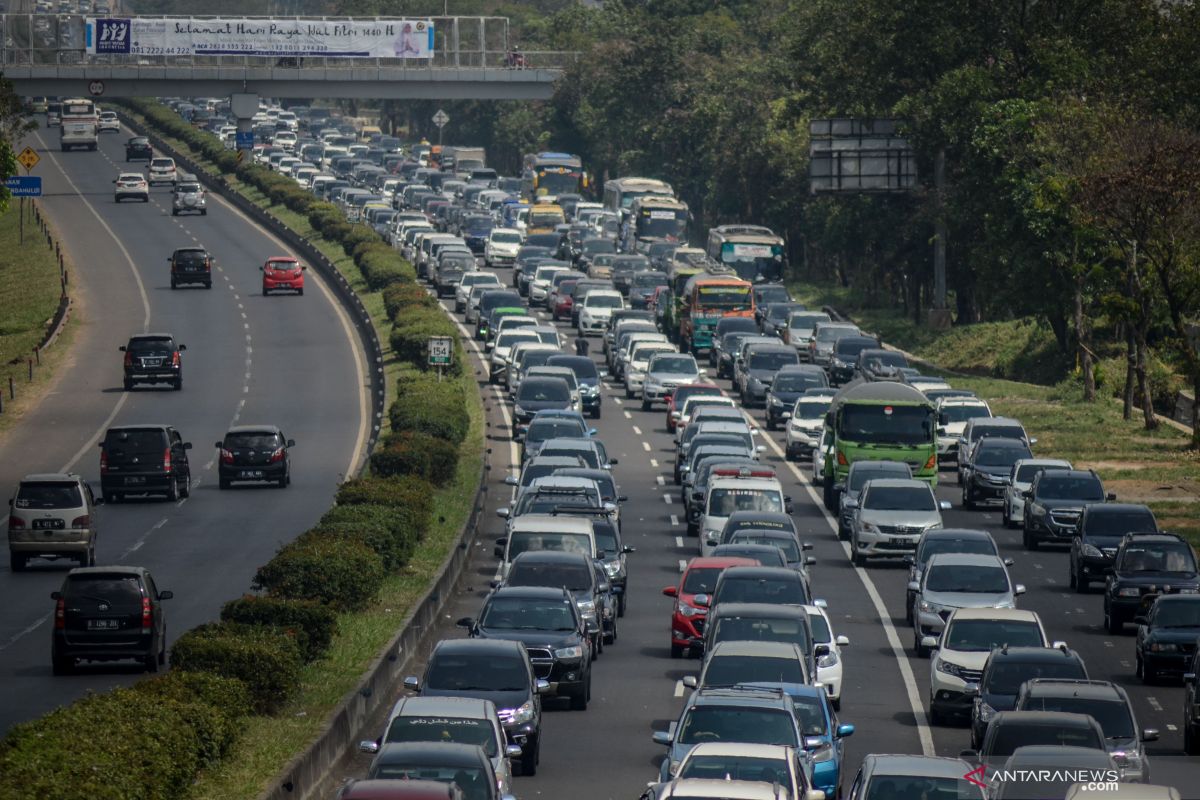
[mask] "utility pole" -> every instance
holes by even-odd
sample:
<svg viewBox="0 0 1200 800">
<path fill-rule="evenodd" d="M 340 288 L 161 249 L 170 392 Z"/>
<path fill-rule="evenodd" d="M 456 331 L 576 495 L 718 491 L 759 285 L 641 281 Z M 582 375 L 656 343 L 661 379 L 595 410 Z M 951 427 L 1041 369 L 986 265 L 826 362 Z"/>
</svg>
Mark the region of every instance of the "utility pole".
<svg viewBox="0 0 1200 800">
<path fill-rule="evenodd" d="M 928 313 L 929 326 L 938 330 L 944 330 L 950 327 L 951 315 L 947 305 L 946 270 L 946 242 L 948 235 L 948 228 L 945 218 L 944 190 L 945 186 L 945 149 L 939 149 L 935 158 L 934 176 L 936 208 L 934 254 L 934 289 L 933 306 Z"/>
</svg>

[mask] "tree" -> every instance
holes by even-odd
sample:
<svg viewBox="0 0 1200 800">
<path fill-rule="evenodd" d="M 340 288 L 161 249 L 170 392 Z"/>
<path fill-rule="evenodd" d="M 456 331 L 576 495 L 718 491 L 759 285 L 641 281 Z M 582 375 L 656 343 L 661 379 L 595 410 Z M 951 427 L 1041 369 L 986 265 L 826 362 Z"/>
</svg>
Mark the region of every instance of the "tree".
<svg viewBox="0 0 1200 800">
<path fill-rule="evenodd" d="M 30 118 L 28 108 L 15 92 L 12 82 L 8 80 L 0 72 L 0 212 L 7 210 L 11 195 L 3 183 L 10 177 L 17 174 L 17 164 L 15 156 L 15 146 L 23 136 L 35 129 L 36 123 Z"/>
</svg>

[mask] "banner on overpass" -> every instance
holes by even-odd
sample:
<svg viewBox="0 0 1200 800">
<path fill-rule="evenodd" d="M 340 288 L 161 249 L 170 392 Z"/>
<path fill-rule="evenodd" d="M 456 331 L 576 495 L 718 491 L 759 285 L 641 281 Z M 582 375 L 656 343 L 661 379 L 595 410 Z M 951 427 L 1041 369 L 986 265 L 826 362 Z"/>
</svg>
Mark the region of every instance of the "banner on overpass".
<svg viewBox="0 0 1200 800">
<path fill-rule="evenodd" d="M 129 18 L 87 18 L 85 35 L 87 53 L 92 54 L 121 54 L 139 56 L 203 56 L 238 55 L 249 56 L 429 59 L 433 56 L 434 26 L 431 20 L 378 19 L 353 20 L 230 18 L 133 17 Z"/>
</svg>

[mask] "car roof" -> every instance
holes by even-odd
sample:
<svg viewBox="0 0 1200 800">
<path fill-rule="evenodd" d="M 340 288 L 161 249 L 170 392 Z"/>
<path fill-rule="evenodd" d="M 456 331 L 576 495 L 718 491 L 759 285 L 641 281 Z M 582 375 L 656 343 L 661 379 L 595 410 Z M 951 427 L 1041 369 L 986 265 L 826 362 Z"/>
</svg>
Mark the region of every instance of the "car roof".
<svg viewBox="0 0 1200 800">
<path fill-rule="evenodd" d="M 489 719 L 496 713 L 491 700 L 480 698 L 444 696 L 405 696 L 397 701 L 389 715 L 389 719 L 398 716 L 447 716 L 464 718 Z"/>
<path fill-rule="evenodd" d="M 1019 420 L 1009 417 L 998 416 L 994 417 L 980 417 L 974 418 L 969 422 L 975 427 L 1023 427 Z"/>
<path fill-rule="evenodd" d="M 493 590 L 491 594 L 492 598 L 511 597 L 559 601 L 564 600 L 564 588 L 560 587 L 534 586 L 516 586 L 504 585 Z M 582 554 L 578 554 L 582 560 L 588 558 Z"/>
<path fill-rule="evenodd" d="M 585 554 L 579 553 L 558 551 L 530 550 L 521 553 L 513 559 L 514 566 L 517 562 L 526 563 L 553 564 L 565 564 L 572 565 L 591 562 Z"/>
<path fill-rule="evenodd" d="M 392 763 L 403 763 L 424 766 L 478 766 L 484 758 L 480 746 L 474 745 L 440 741 L 438 742 L 390 742 L 383 744 L 375 758 L 375 763 L 385 764 Z"/>
<path fill-rule="evenodd" d="M 279 427 L 272 425 L 244 425 L 240 426 L 235 426 L 228 429 L 227 434 L 254 433 L 267 433 L 278 434 L 282 432 Z"/>
<path fill-rule="evenodd" d="M 992 535 L 988 532 L 984 530 L 957 528 L 936 528 L 926 530 L 922 538 L 927 539 L 976 540 L 985 540 L 994 542 Z"/>
<path fill-rule="evenodd" d="M 785 539 L 795 542 L 796 538 L 793 532 L 784 529 L 774 528 L 766 528 L 744 527 L 734 532 L 734 537 L 752 536 L 760 538 L 772 538 Z"/>
<path fill-rule="evenodd" d="M 1018 647 L 997 648 L 993 649 L 990 656 L 992 660 L 1000 659 L 1025 663 L 1032 663 L 1059 660 L 1066 658 L 1074 660 L 1080 660 L 1079 656 L 1072 650 L 1053 647 L 1017 646 Z"/>
<path fill-rule="evenodd" d="M 720 603 L 709 612 L 710 616 L 715 614 L 720 617 L 748 617 L 777 619 L 782 618 L 803 619 L 810 613 L 805 606 L 784 605 L 773 603 L 751 603 L 735 602 L 733 603 Z"/>
<path fill-rule="evenodd" d="M 727 569 L 721 576 L 721 580 L 734 579 L 762 580 L 771 579 L 786 579 L 798 582 L 803 582 L 803 576 L 795 570 L 787 567 L 776 567 L 757 565 L 750 566 L 738 566 Z"/>
<path fill-rule="evenodd" d="M 762 511 L 750 510 L 738 510 L 729 515 L 727 524 L 731 524 L 745 520 L 750 519 L 779 523 L 791 529 L 795 529 L 795 522 L 791 516 L 783 512 Z"/>
<path fill-rule="evenodd" d="M 999 556 L 993 554 L 979 553 L 938 553 L 931 556 L 925 570 L 930 571 L 934 566 L 949 567 L 974 566 L 985 566 L 1003 569 L 1004 565 Z"/>
<path fill-rule="evenodd" d="M 80 476 L 74 473 L 34 473 L 25 475 L 21 480 L 21 483 L 30 482 L 76 482 L 80 481 Z"/>
<path fill-rule="evenodd" d="M 565 534 L 592 533 L 592 528 L 589 520 L 578 516 L 545 514 L 524 514 L 513 519 L 511 533 L 561 533 Z"/>
<path fill-rule="evenodd" d="M 973 766 L 961 758 L 896 754 L 869 754 L 864 758 L 872 763 L 872 775 L 962 779 Z"/>
<path fill-rule="evenodd" d="M 1097 723 L 1088 715 L 1068 712 L 1046 711 L 1000 711 L 991 721 L 990 726 L 1001 727 L 1005 725 L 1035 727 L 1074 728 L 1090 728 Z"/>
<path fill-rule="evenodd" d="M 134 334 L 129 337 L 129 341 L 147 339 L 173 339 L 175 338 L 173 334 L 166 332 L 147 332 L 149 333 Z"/>
<path fill-rule="evenodd" d="M 78 577 L 85 577 L 101 575 L 107 575 L 144 576 L 148 571 L 145 567 L 137 566 L 96 566 L 94 567 L 79 567 L 70 569 L 66 575 L 67 579 Z"/>
<path fill-rule="evenodd" d="M 1089 764 L 1097 766 L 1111 766 L 1112 755 L 1106 750 L 1068 745 L 1025 745 L 1015 749 L 1004 766 L 1010 770 L 1021 764 L 1031 765 L 1036 764 L 1045 767 L 1066 768 L 1070 767 L 1075 768 Z"/>
<path fill-rule="evenodd" d="M 438 642 L 434 649 L 434 655 L 485 655 L 489 656 L 502 655 L 519 655 L 525 652 L 524 646 L 519 642 L 500 639 L 470 638 L 468 639 L 445 639 Z"/>
<path fill-rule="evenodd" d="M 1026 694 L 1035 697 L 1075 697 L 1086 699 L 1115 702 L 1125 702 L 1125 697 L 1120 689 L 1108 681 L 1059 679 L 1033 679 L 1026 682 Z"/>
<path fill-rule="evenodd" d="M 664 787 L 661 798 L 722 798 L 722 800 L 776 800 L 787 795 L 787 791 L 774 784 L 760 781 L 732 781 L 717 779 L 702 779 L 689 778 L 673 780 Z"/>
<path fill-rule="evenodd" d="M 919 488 L 930 489 L 929 483 L 923 480 L 915 478 L 872 478 L 866 484 L 873 488 Z"/>
<path fill-rule="evenodd" d="M 1084 506 L 1084 512 L 1089 515 L 1099 514 L 1120 513 L 1127 513 L 1133 511 L 1138 511 L 1152 513 L 1148 506 L 1142 504 L 1130 503 L 1105 502 L 1107 503 L 1092 503 Z"/>
<path fill-rule="evenodd" d="M 690 708 L 699 705 L 731 705 L 735 707 L 754 706 L 760 707 L 765 706 L 778 707 L 785 704 L 790 707 L 791 701 L 782 690 L 763 686 L 761 687 L 704 687 L 693 692 L 687 701 Z"/>
<path fill-rule="evenodd" d="M 720 568 L 725 569 L 742 566 L 757 566 L 752 560 L 738 557 L 708 557 L 700 556 L 690 560 L 685 567 L 685 572 L 693 569 L 704 568 Z"/>
<path fill-rule="evenodd" d="M 390 798 L 443 798 L 453 800 L 464 796 L 455 784 L 430 780 L 388 779 L 351 780 L 346 786 L 343 794 L 338 795 L 346 800 L 386 800 Z"/>
<path fill-rule="evenodd" d="M 1040 619 L 1035 612 L 1024 609 L 1002 608 L 958 608 L 951 612 L 951 618 L 955 620 L 974 619 L 992 619 L 1008 621 L 1021 621 L 1036 622 Z"/>
</svg>

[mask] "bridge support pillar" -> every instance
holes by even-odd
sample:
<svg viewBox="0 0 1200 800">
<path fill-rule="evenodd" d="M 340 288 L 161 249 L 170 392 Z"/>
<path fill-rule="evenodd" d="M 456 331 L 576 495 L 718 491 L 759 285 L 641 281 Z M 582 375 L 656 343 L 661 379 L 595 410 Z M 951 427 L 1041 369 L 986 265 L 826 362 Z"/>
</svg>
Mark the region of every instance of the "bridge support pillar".
<svg viewBox="0 0 1200 800">
<path fill-rule="evenodd" d="M 259 110 L 259 96 L 254 93 L 232 93 L 230 109 L 236 120 L 237 133 L 236 137 L 239 163 L 242 163 L 253 156 L 252 147 L 246 147 L 245 142 L 252 142 L 253 117 Z"/>
</svg>

